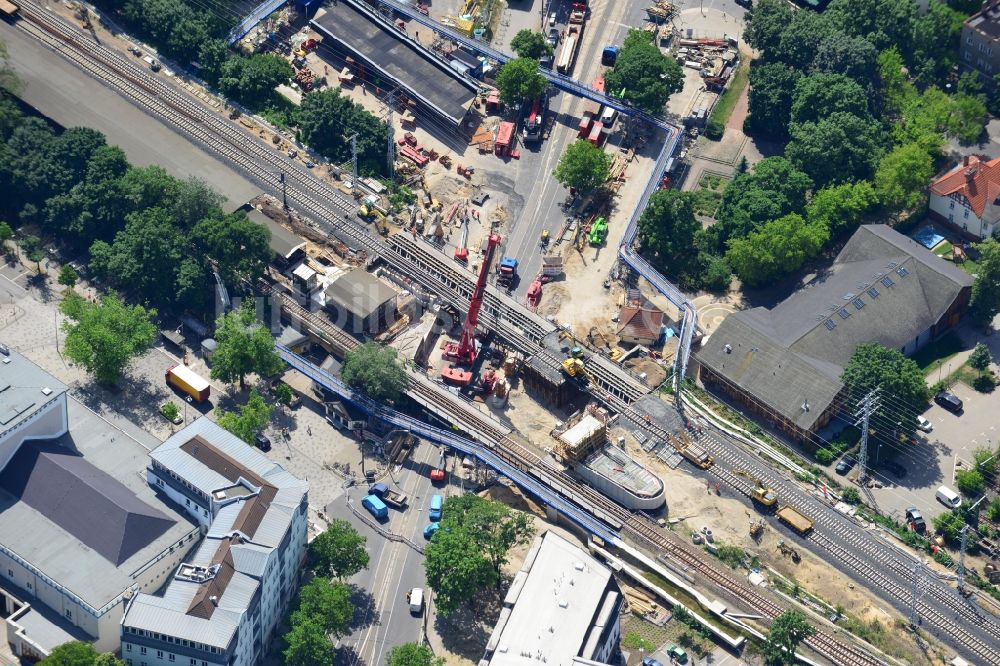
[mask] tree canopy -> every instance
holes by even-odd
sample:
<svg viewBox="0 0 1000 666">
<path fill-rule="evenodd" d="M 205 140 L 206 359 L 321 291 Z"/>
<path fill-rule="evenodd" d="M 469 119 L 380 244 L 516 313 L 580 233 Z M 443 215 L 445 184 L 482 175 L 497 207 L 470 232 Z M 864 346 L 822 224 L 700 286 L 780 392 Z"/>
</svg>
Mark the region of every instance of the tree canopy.
<svg viewBox="0 0 1000 666">
<path fill-rule="evenodd" d="M 583 139 L 578 139 L 569 145 L 562 156 L 553 175 L 562 184 L 567 187 L 573 188 L 584 194 L 591 192 L 608 179 L 610 173 L 611 159 L 604 150 Z"/>
<path fill-rule="evenodd" d="M 763 650 L 765 658 L 769 664 L 796 664 L 795 652 L 801 642 L 809 638 L 816 633 L 816 629 L 809 624 L 805 616 L 795 609 L 787 611 L 775 618 L 771 624 Z"/>
<path fill-rule="evenodd" d="M 544 76 L 540 73 L 538 61 L 529 57 L 519 57 L 508 61 L 501 66 L 496 77 L 496 85 L 502 100 L 506 103 L 512 105 L 531 100 L 541 95 L 545 90 L 548 83 Z"/>
<path fill-rule="evenodd" d="M 355 608 L 351 600 L 352 591 L 350 587 L 342 583 L 333 583 L 325 577 L 316 577 L 299 589 L 297 608 L 292 614 L 291 621 L 293 625 L 312 620 L 316 621 L 322 625 L 326 633 L 341 637 L 345 634 L 354 614 Z"/>
<path fill-rule="evenodd" d="M 37 663 L 47 666 L 124 666 L 124 662 L 119 659 L 112 653 L 98 653 L 91 643 L 80 641 L 69 641 L 54 648 L 49 655 Z"/>
<path fill-rule="evenodd" d="M 916 209 L 924 199 L 926 188 L 934 173 L 933 159 L 925 148 L 915 143 L 905 143 L 897 146 L 880 160 L 874 175 L 874 184 L 876 193 L 881 203 L 889 210 L 896 212 Z"/>
<path fill-rule="evenodd" d="M 224 314 L 217 319 L 214 337 L 218 346 L 212 358 L 211 378 L 227 383 L 239 382 L 241 387 L 245 387 L 245 379 L 248 374 L 256 374 L 261 377 L 268 377 L 280 371 L 284 366 L 284 362 L 277 353 L 274 338 L 267 326 L 257 319 L 254 301 L 245 299 L 240 308 Z"/>
<path fill-rule="evenodd" d="M 284 637 L 286 647 L 282 654 L 285 666 L 330 666 L 334 659 L 334 647 L 325 630 L 323 622 L 316 618 L 310 618 L 293 624 Z"/>
<path fill-rule="evenodd" d="M 652 43 L 653 34 L 643 30 L 633 30 L 629 31 L 612 69 L 605 74 L 606 89 L 613 92 L 624 91 L 623 97 L 644 111 L 657 116 L 663 114 L 663 108 L 670 96 L 682 88 L 684 76 L 681 67 L 671 58 L 664 55 L 657 46 Z"/>
<path fill-rule="evenodd" d="M 701 225 L 696 218 L 693 197 L 690 193 L 669 189 L 654 192 L 640 218 L 639 229 L 644 247 L 655 255 L 662 266 L 670 266 L 672 271 L 683 272 L 685 266 L 689 266 L 696 257 L 696 253 L 692 250 L 696 233 L 701 229 Z"/>
<path fill-rule="evenodd" d="M 511 48 L 519 58 L 528 58 L 538 60 L 545 55 L 551 55 L 553 50 L 542 33 L 528 29 L 522 29 L 513 37 L 510 43 Z"/>
<path fill-rule="evenodd" d="M 62 323 L 66 334 L 64 351 L 65 355 L 82 366 L 100 382 L 114 384 L 121 378 L 132 359 L 142 354 L 151 347 L 157 335 L 156 326 L 151 322 L 157 311 L 141 307 L 125 305 L 116 293 L 112 291 L 101 297 L 97 303 L 90 303 L 74 292 L 69 292 L 59 307 L 68 319 Z"/>
<path fill-rule="evenodd" d="M 829 237 L 829 229 L 820 223 L 807 223 L 800 215 L 793 213 L 766 223 L 744 237 L 730 239 L 725 259 L 735 274 L 748 286 L 756 287 L 797 270 L 808 260 L 817 255 Z"/>
<path fill-rule="evenodd" d="M 989 238 L 974 246 L 981 254 L 976 275 L 973 283 L 970 304 L 970 309 L 973 316 L 980 324 L 989 325 L 1000 311 L 1000 242 L 993 238 Z"/>
<path fill-rule="evenodd" d="M 343 520 L 332 520 L 324 532 L 315 538 L 309 545 L 310 562 L 313 569 L 320 576 L 330 576 L 343 580 L 368 567 L 369 555 L 365 548 L 366 540 L 351 524 Z"/>
<path fill-rule="evenodd" d="M 342 379 L 351 387 L 361 390 L 374 399 L 396 402 L 407 386 L 408 382 L 405 370 L 397 356 L 396 349 L 374 342 L 367 342 L 348 352 L 341 372 Z"/>
<path fill-rule="evenodd" d="M 891 442 L 893 437 L 910 437 L 917 427 L 912 414 L 922 412 L 930 397 L 930 393 L 923 373 L 918 365 L 895 349 L 889 349 L 877 343 L 866 343 L 858 346 L 844 370 L 841 378 L 848 390 L 850 400 L 857 404 L 870 392 L 877 389 L 882 399 L 878 400 L 871 422 L 871 430 L 877 433 L 878 440 Z"/>
<path fill-rule="evenodd" d="M 834 112 L 816 122 L 797 123 L 790 126 L 791 140 L 786 147 L 786 156 L 799 169 L 808 175 L 817 186 L 864 180 L 871 176 L 884 142 L 879 122 L 844 112 Z"/>
<path fill-rule="evenodd" d="M 386 666 L 443 666 L 445 660 L 439 657 L 435 657 L 429 646 L 416 643 L 406 643 L 392 648 L 387 655 L 386 660 Z"/>
<path fill-rule="evenodd" d="M 255 107 L 262 104 L 273 95 L 276 87 L 289 81 L 295 73 L 290 63 L 279 54 L 265 53 L 248 56 L 237 55 L 230 58 L 222 64 L 218 85 L 222 92 L 235 99 Z"/>
<path fill-rule="evenodd" d="M 250 445 L 254 445 L 256 436 L 265 428 L 270 421 L 273 409 L 256 390 L 252 389 L 249 394 L 247 402 L 239 406 L 237 411 L 220 411 L 218 418 L 218 424 Z"/>
<path fill-rule="evenodd" d="M 356 135 L 359 173 L 366 175 L 385 175 L 389 172 L 386 160 L 387 125 L 337 89 L 326 89 L 306 94 L 296 113 L 296 120 L 303 139 L 309 146 L 337 165 L 351 161 L 351 136 Z"/>
<path fill-rule="evenodd" d="M 195 244 L 204 255 L 214 261 L 224 282 L 228 285 L 236 285 L 244 279 L 253 284 L 263 275 L 271 258 L 270 239 L 270 231 L 264 226 L 250 220 L 242 211 L 227 215 L 222 214 L 221 210 L 215 209 L 208 212 L 194 227 L 191 234 Z"/>
</svg>

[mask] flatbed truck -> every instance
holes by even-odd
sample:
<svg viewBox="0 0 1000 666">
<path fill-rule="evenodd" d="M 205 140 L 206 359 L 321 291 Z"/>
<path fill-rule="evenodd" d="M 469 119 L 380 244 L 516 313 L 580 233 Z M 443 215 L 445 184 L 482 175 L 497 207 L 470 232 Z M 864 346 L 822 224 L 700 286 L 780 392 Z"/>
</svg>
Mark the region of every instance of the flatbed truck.
<svg viewBox="0 0 1000 666">
<path fill-rule="evenodd" d="M 798 511 L 789 505 L 785 505 L 776 513 L 779 519 L 795 531 L 801 535 L 804 535 L 813 529 L 814 521 Z"/>
<path fill-rule="evenodd" d="M 374 495 L 382 499 L 385 504 L 396 509 L 405 509 L 408 498 L 406 494 L 397 492 L 391 489 L 384 483 L 375 483 L 369 487 L 369 494 Z"/>
</svg>

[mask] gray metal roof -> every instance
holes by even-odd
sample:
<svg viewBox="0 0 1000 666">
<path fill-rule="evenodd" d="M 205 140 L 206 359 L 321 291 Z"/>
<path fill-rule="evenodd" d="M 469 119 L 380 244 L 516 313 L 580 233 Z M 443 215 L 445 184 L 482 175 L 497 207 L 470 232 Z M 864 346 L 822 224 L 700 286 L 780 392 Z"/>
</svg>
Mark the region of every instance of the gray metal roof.
<svg viewBox="0 0 1000 666">
<path fill-rule="evenodd" d="M 75 453 L 60 445 L 30 441 L 23 444 L 0 474 L 0 486 L 17 500 L 23 501 L 114 564 L 119 565 L 167 531 L 176 521 L 136 497 L 128 488 Z"/>
<path fill-rule="evenodd" d="M 326 300 L 328 308 L 333 304 L 346 310 L 359 319 L 366 319 L 377 311 L 382 306 L 397 296 L 397 291 L 375 276 L 363 270 L 353 269 L 336 278 L 326 289 Z"/>
<path fill-rule="evenodd" d="M 66 392 L 67 386 L 17 352 L 4 345 L 0 349 L 0 436 L 19 425 L 21 421 Z"/>
<path fill-rule="evenodd" d="M 263 213 L 255 209 L 250 209 L 247 214 L 248 218 L 252 221 L 262 225 L 270 232 L 269 246 L 274 253 L 288 260 L 297 250 L 304 249 L 306 241 L 285 229 L 279 224 Z"/>
<path fill-rule="evenodd" d="M 865 225 L 852 236 L 829 269 L 772 309 L 758 308 L 735 313 L 726 318 L 697 354 L 699 361 L 808 431 L 843 387 L 839 377 L 859 344 L 877 342 L 891 349 L 900 349 L 940 320 L 963 291 L 972 286 L 970 275 L 934 254 L 916 242 L 883 225 Z"/>
<path fill-rule="evenodd" d="M 27 564 L 65 588 L 82 603 L 100 612 L 135 584 L 131 574 L 198 528 L 189 519 L 163 500 L 145 481 L 148 451 L 131 438 L 69 396 L 67 404 L 70 433 L 48 443 L 60 445 L 71 455 L 82 455 L 87 466 L 76 471 L 95 470 L 94 478 L 70 479 L 72 475 L 56 465 L 50 469 L 74 486 L 72 497 L 94 503 L 83 507 L 66 506 L 67 496 L 57 508 L 69 512 L 61 517 L 41 510 L 0 487 L 0 547 L 24 560 Z M 167 518 L 168 528 L 148 541 L 144 527 L 135 528 L 125 517 L 123 505 L 148 508 L 131 516 L 141 522 L 151 509 Z M 85 532 L 120 536 L 114 555 L 126 557 L 117 564 L 90 545 L 94 542 L 88 535 L 86 542 L 76 535 Z M 118 519 L 116 531 L 100 523 L 103 518 L 97 510 L 98 505 L 108 508 Z M 53 483 L 35 475 L 43 471 L 36 469 L 28 485 L 31 489 L 49 487 Z M 68 515 L 87 522 L 87 527 L 64 527 Z M 112 499 L 103 496 L 99 489 L 120 483 Z M 28 442 L 25 451 L 39 448 L 39 444 Z M 47 510 L 53 507 L 41 501 L 35 504 Z M 163 519 L 155 519 L 152 526 L 160 525 Z M 134 501 L 124 496 L 126 492 L 134 496 Z M 105 476 L 110 476 L 115 484 L 109 484 Z M 96 483 L 98 476 L 105 481 Z"/>
</svg>

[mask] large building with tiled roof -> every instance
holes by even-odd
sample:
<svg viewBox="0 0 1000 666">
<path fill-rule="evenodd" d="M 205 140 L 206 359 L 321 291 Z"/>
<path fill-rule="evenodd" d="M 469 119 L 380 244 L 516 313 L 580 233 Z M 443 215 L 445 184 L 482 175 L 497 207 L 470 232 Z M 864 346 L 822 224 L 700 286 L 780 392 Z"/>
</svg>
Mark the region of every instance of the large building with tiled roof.
<svg viewBox="0 0 1000 666">
<path fill-rule="evenodd" d="M 138 594 L 130 601 L 121 624 L 122 657 L 129 666 L 248 666 L 261 660 L 292 594 L 306 547 L 308 485 L 205 417 L 179 431 L 149 454 L 148 484 L 172 499 L 206 530 L 206 537 L 191 557 L 177 569 L 162 595 Z"/>
<path fill-rule="evenodd" d="M 980 240 L 991 236 L 1000 224 L 1000 158 L 987 161 L 973 155 L 966 156 L 960 164 L 934 181 L 930 186 L 929 203 L 931 217 L 950 225 L 970 238 Z"/>
</svg>

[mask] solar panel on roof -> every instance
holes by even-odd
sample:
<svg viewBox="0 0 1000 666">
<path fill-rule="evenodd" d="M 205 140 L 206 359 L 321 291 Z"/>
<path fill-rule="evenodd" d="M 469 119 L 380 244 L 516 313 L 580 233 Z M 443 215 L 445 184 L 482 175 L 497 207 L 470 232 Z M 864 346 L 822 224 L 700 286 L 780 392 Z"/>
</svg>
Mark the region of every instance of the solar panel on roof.
<svg viewBox="0 0 1000 666">
<path fill-rule="evenodd" d="M 854 305 L 857 310 L 861 310 L 863 308 L 865 304 L 863 300 L 859 298 L 855 298 L 853 302 Z"/>
<path fill-rule="evenodd" d="M 873 298 L 878 298 L 879 294 L 879 292 L 873 287 L 872 287 L 867 290 L 867 293 Z"/>
<path fill-rule="evenodd" d="M 824 323 L 825 327 L 830 331 L 834 330 L 835 326 L 835 324 L 831 319 L 827 319 Z"/>
<path fill-rule="evenodd" d="M 841 318 L 845 320 L 850 317 L 850 313 L 845 309 L 842 308 L 838 313 Z"/>
<path fill-rule="evenodd" d="M 886 276 L 879 281 L 886 287 L 892 287 L 894 284 L 893 280 L 890 277 Z"/>
<path fill-rule="evenodd" d="M 904 267 L 900 266 L 900 267 L 896 269 L 896 273 L 901 277 L 904 277 L 908 275 L 908 269 Z"/>
</svg>

